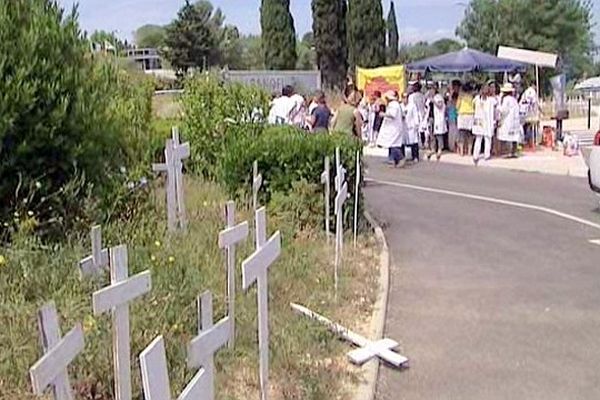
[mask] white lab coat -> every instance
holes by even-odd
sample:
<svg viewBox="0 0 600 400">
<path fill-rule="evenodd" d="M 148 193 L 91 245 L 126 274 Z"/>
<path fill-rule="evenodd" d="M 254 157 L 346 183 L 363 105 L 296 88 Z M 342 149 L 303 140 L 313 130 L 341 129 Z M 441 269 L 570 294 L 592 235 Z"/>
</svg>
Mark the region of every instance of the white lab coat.
<svg viewBox="0 0 600 400">
<path fill-rule="evenodd" d="M 448 133 L 448 126 L 446 116 L 446 107 L 444 99 L 442 95 L 436 94 L 431 105 L 433 108 L 433 114 L 434 118 L 433 131 L 434 135 L 442 135 Z"/>
<path fill-rule="evenodd" d="M 419 136 L 421 121 L 421 115 L 418 109 L 414 95 L 409 96 L 408 103 L 406 107 L 406 122 L 407 128 L 406 143 L 407 145 L 418 144 L 419 142 Z"/>
<path fill-rule="evenodd" d="M 500 108 L 501 119 L 498 134 L 498 139 L 502 141 L 520 143 L 523 136 L 523 128 L 521 124 L 519 112 L 519 102 L 512 96 L 507 95 L 502 100 Z"/>
<path fill-rule="evenodd" d="M 495 129 L 497 101 L 495 97 L 488 97 L 484 99 L 478 96 L 475 100 L 475 109 L 473 129 L 473 134 L 475 135 L 492 138 L 493 137 Z"/>
<path fill-rule="evenodd" d="M 392 100 L 387 105 L 382 125 L 378 135 L 376 144 L 381 147 L 387 148 L 396 147 L 400 147 L 404 145 L 404 137 L 406 132 L 405 121 L 404 123 L 403 112 L 400 103 L 396 100 Z"/>
</svg>

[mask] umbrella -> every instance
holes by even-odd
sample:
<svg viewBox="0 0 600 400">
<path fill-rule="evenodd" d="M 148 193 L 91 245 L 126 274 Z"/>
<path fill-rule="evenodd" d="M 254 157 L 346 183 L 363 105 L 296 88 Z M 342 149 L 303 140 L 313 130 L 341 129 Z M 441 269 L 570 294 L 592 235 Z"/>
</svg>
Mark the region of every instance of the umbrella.
<svg viewBox="0 0 600 400">
<path fill-rule="evenodd" d="M 575 86 L 575 90 L 589 92 L 596 92 L 600 91 L 600 77 L 595 77 L 584 80 Z"/>
<path fill-rule="evenodd" d="M 522 71 L 526 70 L 526 65 L 522 63 L 510 60 L 498 58 L 492 55 L 468 48 L 456 52 L 452 52 L 411 63 L 407 65 L 408 72 L 435 72 L 452 73 L 475 72 L 509 72 L 517 70 Z"/>
</svg>

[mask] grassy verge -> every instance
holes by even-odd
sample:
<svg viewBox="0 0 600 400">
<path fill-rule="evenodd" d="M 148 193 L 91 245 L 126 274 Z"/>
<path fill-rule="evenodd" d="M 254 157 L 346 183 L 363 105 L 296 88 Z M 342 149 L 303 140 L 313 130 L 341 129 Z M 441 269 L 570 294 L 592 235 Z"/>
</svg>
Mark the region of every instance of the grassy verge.
<svg viewBox="0 0 600 400">
<path fill-rule="evenodd" d="M 291 301 L 299 302 L 354 328 L 370 314 L 376 293 L 377 263 L 374 256 L 376 249 L 371 239 L 362 237 L 358 252 L 349 248 L 342 274 L 339 301 L 333 299 L 332 253 L 327 248 L 322 234 L 315 232 L 300 235 L 292 231 L 294 222 L 269 214 L 269 233 L 279 229 L 283 236 L 282 257 L 271 267 L 269 286 L 270 318 L 271 396 L 275 399 L 345 399 L 348 393 L 346 385 L 358 378 L 343 357 L 349 346 L 339 342 L 321 327 L 293 314 L 287 305 Z M 195 298 L 206 289 L 213 291 L 216 319 L 224 316 L 226 279 L 223 254 L 217 247 L 217 233 L 223 226 L 221 206 L 227 198 L 218 186 L 188 179 L 186 191 L 186 201 L 190 219 L 189 232 L 175 236 L 167 236 L 161 189 L 154 190 L 150 209 L 136 216 L 131 223 L 119 223 L 102 228 L 105 245 L 128 244 L 130 276 L 149 268 L 152 272 L 153 290 L 131 305 L 131 325 L 134 398 L 142 398 L 137 354 L 159 333 L 165 336 L 173 397 L 177 396 L 194 373 L 185 367 L 186 345 L 197 332 Z M 36 321 L 36 310 L 49 299 L 56 302 L 63 333 L 80 321 L 84 322 L 86 347 L 69 371 L 79 398 L 113 399 L 112 388 L 111 326 L 109 316 L 92 317 L 91 293 L 109 282 L 107 276 L 95 281 L 80 281 L 76 265 L 78 260 L 89 253 L 88 238 L 71 238 L 63 244 L 45 247 L 28 235 L 21 235 L 10 247 L 0 250 L 0 391 L 0 399 L 32 399 L 28 378 L 28 368 L 41 356 Z M 240 286 L 241 273 L 238 261 L 236 330 L 237 340 L 235 349 L 221 351 L 217 357 L 217 399 L 258 399 L 257 321 L 255 292 L 242 293 Z M 238 251 L 239 259 L 251 253 L 251 240 Z M 251 218 L 246 206 L 239 204 L 239 220 Z"/>
</svg>

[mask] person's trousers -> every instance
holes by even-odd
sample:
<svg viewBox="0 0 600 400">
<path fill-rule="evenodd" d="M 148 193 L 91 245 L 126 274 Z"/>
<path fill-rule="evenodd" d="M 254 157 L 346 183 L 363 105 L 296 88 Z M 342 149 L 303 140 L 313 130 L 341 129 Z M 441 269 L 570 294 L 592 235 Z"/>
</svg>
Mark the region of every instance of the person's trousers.
<svg viewBox="0 0 600 400">
<path fill-rule="evenodd" d="M 412 160 L 416 160 L 417 162 L 420 158 L 419 153 L 419 146 L 418 142 L 413 144 L 404 145 L 405 149 L 404 151 L 406 155 L 406 148 L 410 148 Z"/>
<path fill-rule="evenodd" d="M 397 166 L 404 157 L 404 148 L 402 147 L 391 147 L 389 150 L 391 159 L 394 163 Z"/>
<path fill-rule="evenodd" d="M 473 153 L 473 158 L 478 161 L 480 158 L 482 143 L 483 141 L 484 147 L 484 158 L 488 160 L 491 156 L 491 151 L 492 141 L 491 137 L 480 135 L 476 135 Z"/>
<path fill-rule="evenodd" d="M 429 150 L 432 152 L 442 152 L 444 148 L 444 136 L 446 135 L 435 134 L 430 137 L 429 144 Z"/>
</svg>

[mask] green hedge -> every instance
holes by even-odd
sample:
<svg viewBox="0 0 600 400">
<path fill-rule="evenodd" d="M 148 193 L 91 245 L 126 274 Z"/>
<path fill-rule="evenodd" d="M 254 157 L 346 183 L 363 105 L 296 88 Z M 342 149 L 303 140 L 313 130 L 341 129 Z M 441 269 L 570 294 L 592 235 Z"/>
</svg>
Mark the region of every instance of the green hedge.
<svg viewBox="0 0 600 400">
<path fill-rule="evenodd" d="M 320 177 L 323 171 L 325 155 L 331 158 L 332 211 L 333 207 L 335 169 L 334 164 L 335 147 L 340 147 L 342 162 L 347 172 L 348 191 L 350 195 L 345 207 L 345 227 L 350 226 L 354 201 L 356 170 L 356 151 L 363 151 L 360 141 L 346 135 L 339 134 L 329 135 L 308 133 L 289 126 L 268 127 L 262 134 L 256 137 L 238 136 L 228 142 L 228 147 L 219 163 L 220 180 L 232 196 L 248 196 L 251 189 L 252 167 L 254 160 L 258 161 L 258 168 L 263 177 L 263 187 L 260 193 L 260 201 L 264 204 L 274 201 L 273 206 L 296 212 L 296 216 L 302 219 L 299 224 L 309 224 L 318 220 L 321 224 L 324 212 L 323 207 L 314 207 L 320 202 L 314 200 L 323 197 L 323 187 L 320 183 Z M 281 197 L 290 195 L 296 198 L 296 202 Z M 362 215 L 362 201 L 359 201 L 360 215 Z M 311 212 L 303 212 L 303 207 Z M 312 191 L 313 196 L 306 195 Z"/>
<path fill-rule="evenodd" d="M 181 101 L 183 112 L 183 129 L 186 139 L 192 143 L 190 164 L 193 171 L 209 178 L 215 178 L 219 157 L 225 152 L 229 135 L 241 135 L 254 137 L 262 132 L 264 112 L 269 109 L 269 94 L 257 87 L 235 82 L 228 83 L 222 81 L 215 75 L 198 74 L 187 79 Z"/>
<path fill-rule="evenodd" d="M 108 57 L 90 55 L 90 43 L 81 33 L 75 12 L 65 13 L 56 2 L 45 0 L 14 0 L 0 3 L 0 102 L 0 221 L 4 229 L 20 223 L 20 216 L 27 215 L 36 231 L 42 235 L 58 237 L 78 224 L 85 226 L 91 219 L 97 223 L 128 208 L 127 182 L 132 179 L 129 172 L 150 161 L 152 150 L 146 136 L 150 126 L 152 83 L 141 78 L 133 78 Z"/>
</svg>

